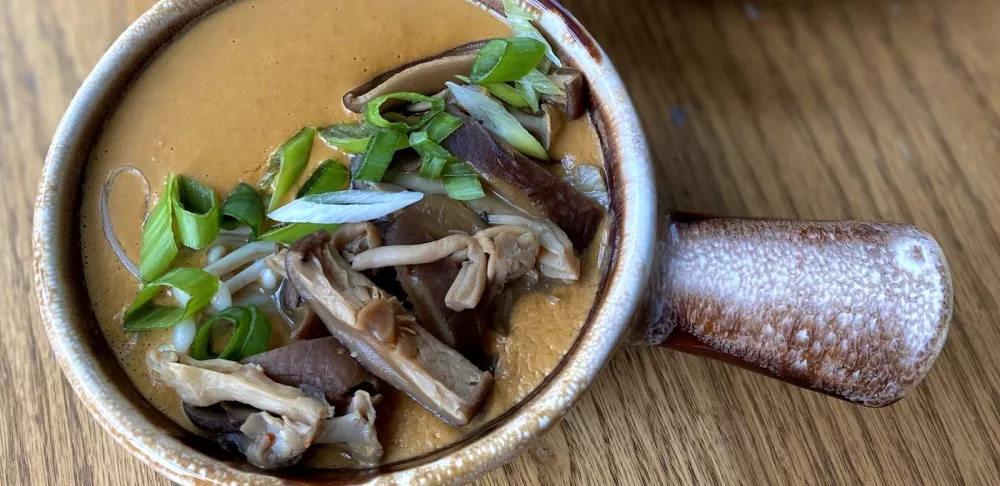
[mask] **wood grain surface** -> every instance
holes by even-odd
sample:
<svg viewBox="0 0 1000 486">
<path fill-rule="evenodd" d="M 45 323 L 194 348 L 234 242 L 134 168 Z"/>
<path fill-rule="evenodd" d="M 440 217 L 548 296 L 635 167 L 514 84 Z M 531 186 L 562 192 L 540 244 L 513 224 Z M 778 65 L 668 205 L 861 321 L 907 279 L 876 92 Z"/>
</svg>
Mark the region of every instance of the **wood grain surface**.
<svg viewBox="0 0 1000 486">
<path fill-rule="evenodd" d="M 762 2 L 638 0 L 566 0 L 566 5 L 593 31 L 625 77 L 646 128 L 658 171 L 659 194 L 670 207 L 737 215 L 812 218 L 892 219 L 915 224 L 936 235 L 950 260 L 955 278 L 957 312 L 948 342 L 936 368 L 915 393 L 890 408 L 872 411 L 783 385 L 751 373 L 661 349 L 621 350 L 572 414 L 525 455 L 481 480 L 488 485 L 523 484 L 996 484 L 1000 479 L 1000 323 L 1000 76 L 1000 2 L 992 0 L 889 1 L 861 0 Z M 76 88 L 107 46 L 153 0 L 0 0 L 0 255 L 0 407 L 0 484 L 163 484 L 167 482 L 127 454 L 93 422 L 62 377 L 47 344 L 31 287 L 31 212 L 41 165 L 52 133 Z"/>
</svg>

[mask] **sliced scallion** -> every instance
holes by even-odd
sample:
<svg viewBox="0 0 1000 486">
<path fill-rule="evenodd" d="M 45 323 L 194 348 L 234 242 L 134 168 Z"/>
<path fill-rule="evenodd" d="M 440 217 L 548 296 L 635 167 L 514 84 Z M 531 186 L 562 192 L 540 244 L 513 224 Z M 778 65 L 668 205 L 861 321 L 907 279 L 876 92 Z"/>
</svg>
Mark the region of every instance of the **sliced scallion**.
<svg viewBox="0 0 1000 486">
<path fill-rule="evenodd" d="M 526 37 L 515 37 L 506 39 L 495 39 L 488 42 L 479 52 L 473 64 L 469 78 L 471 82 L 482 85 L 514 81 L 523 77 L 531 70 L 536 67 L 545 54 L 545 44 L 534 39 Z"/>
<path fill-rule="evenodd" d="M 268 212 L 273 211 L 279 207 L 284 196 L 295 184 L 304 170 L 308 162 L 316 132 L 315 128 L 307 126 L 272 154 L 269 164 L 271 166 L 277 165 L 279 168 L 273 184 L 271 200 L 268 206 Z"/>
<path fill-rule="evenodd" d="M 340 149 L 351 154 L 359 154 L 363 152 L 370 139 L 378 130 L 374 127 L 362 121 L 359 122 L 339 124 L 326 127 L 318 131 L 318 135 L 324 143 L 331 147 Z"/>
<path fill-rule="evenodd" d="M 325 144 L 332 148 L 339 149 L 350 154 L 362 154 L 367 146 L 372 136 L 380 130 L 369 124 L 364 121 L 350 123 L 340 124 L 327 127 L 318 131 L 318 135 Z M 402 138 L 399 145 L 397 146 L 397 150 L 401 150 L 407 148 L 406 138 Z"/>
<path fill-rule="evenodd" d="M 309 195 L 343 190 L 347 188 L 350 180 L 350 170 L 346 167 L 338 162 L 333 160 L 326 160 L 321 162 L 310 177 L 302 186 L 297 194 L 297 198 Z"/>
<path fill-rule="evenodd" d="M 539 93 L 553 96 L 564 95 L 563 91 L 557 86 L 552 81 L 549 77 L 545 75 L 537 69 L 533 69 L 519 80 L 519 82 L 531 85 L 535 91 Z"/>
<path fill-rule="evenodd" d="M 217 277 L 199 269 L 191 268 L 176 268 L 158 279 L 145 285 L 138 294 L 135 300 L 126 311 L 124 317 L 124 329 L 135 331 L 168 328 L 187 318 L 211 302 L 221 284 Z M 173 289 L 178 295 L 183 294 L 187 300 L 182 307 L 163 306 L 153 303 L 153 299 L 159 295 L 165 288 Z"/>
<path fill-rule="evenodd" d="M 517 89 L 526 101 L 533 112 L 539 111 L 539 102 L 540 94 L 556 96 L 565 94 L 549 78 L 536 69 L 532 69 L 523 77 L 515 82 Z"/>
<path fill-rule="evenodd" d="M 231 307 L 215 315 L 203 324 L 196 334 L 191 347 L 191 357 L 197 360 L 220 359 L 236 361 L 267 351 L 272 330 L 270 322 L 252 304 L 247 307 Z M 212 350 L 213 326 L 222 321 L 227 321 L 233 324 L 233 329 L 231 337 L 221 353 L 217 355 Z"/>
<path fill-rule="evenodd" d="M 272 220 L 289 223 L 317 223 L 321 224 L 362 222 L 380 218 L 414 203 L 422 199 L 422 193 L 404 191 L 396 192 L 383 192 L 356 190 L 350 190 L 307 196 L 296 200 L 268 215 Z"/>
<path fill-rule="evenodd" d="M 540 98 L 539 94 L 535 89 L 533 85 L 519 80 L 515 82 L 516 88 L 524 100 L 527 106 L 531 111 L 533 113 L 537 113 L 540 109 Z"/>
<path fill-rule="evenodd" d="M 520 6 L 515 0 L 503 0 L 504 10 L 505 14 L 515 36 L 530 38 L 542 42 L 545 46 L 545 55 L 548 60 L 557 67 L 562 67 L 562 63 L 555 54 L 551 46 L 541 33 L 532 24 L 534 17 Z"/>
<path fill-rule="evenodd" d="M 303 237 L 319 230 L 334 231 L 340 224 L 293 223 L 275 226 L 269 231 L 260 237 L 261 240 L 269 241 L 286 245 L 291 245 Z"/>
<path fill-rule="evenodd" d="M 219 236 L 220 210 L 215 193 L 212 189 L 199 183 L 193 179 L 183 176 L 178 176 L 175 180 L 173 202 L 173 210 L 178 236 L 182 244 L 189 248 L 197 250 L 203 249 L 210 245 Z"/>
<path fill-rule="evenodd" d="M 532 157 L 542 160 L 548 160 L 548 155 L 540 143 L 498 102 L 470 87 L 448 82 L 447 84 L 456 102 L 469 113 L 472 117 L 481 122 L 486 129 L 521 152 Z"/>
<path fill-rule="evenodd" d="M 422 159 L 422 163 L 419 172 L 420 177 L 428 179 L 438 179 L 447 164 L 454 158 L 452 154 L 442 147 L 430 139 L 427 132 L 412 132 L 409 137 L 409 143 L 420 155 Z"/>
<path fill-rule="evenodd" d="M 517 88 L 513 87 L 506 83 L 492 83 L 483 85 L 492 95 L 516 108 L 527 108 L 529 105 L 524 96 Z M 472 84 L 470 79 L 465 76 L 455 76 L 459 79 L 468 84 Z"/>
<path fill-rule="evenodd" d="M 364 153 L 360 165 L 353 177 L 359 180 L 373 182 L 379 182 L 383 176 L 391 161 L 395 152 L 400 139 L 405 137 L 398 132 L 390 130 L 383 130 L 373 136 L 370 141 Z"/>
<path fill-rule="evenodd" d="M 437 115 L 427 126 L 424 130 L 429 138 L 436 143 L 440 143 L 448 137 L 464 123 L 461 119 L 448 113 L 443 112 Z"/>
<path fill-rule="evenodd" d="M 173 209 L 174 175 L 168 175 L 158 202 L 144 223 L 141 244 L 139 270 L 143 282 L 150 282 L 162 276 L 169 268 L 178 253 L 179 249 L 173 227 Z"/>
<path fill-rule="evenodd" d="M 466 163 L 454 158 L 445 168 L 442 174 L 445 188 L 449 197 L 456 200 L 464 201 L 477 199 L 485 197 L 485 193 L 477 175 L 470 169 Z"/>
<path fill-rule="evenodd" d="M 435 117 L 444 110 L 444 100 L 435 97 L 427 96 L 417 93 L 399 92 L 380 96 L 372 100 L 366 105 L 364 112 L 366 122 L 376 128 L 405 133 L 415 130 L 421 130 Z M 381 112 L 382 103 L 391 99 L 396 99 L 411 102 L 428 102 L 432 108 L 419 117 L 413 120 L 391 117 L 399 121 L 392 121 L 385 118 Z"/>
<path fill-rule="evenodd" d="M 257 190 L 248 184 L 240 182 L 227 197 L 222 207 L 222 217 L 219 226 L 227 230 L 235 230 L 241 223 L 248 225 L 253 239 L 258 236 L 265 219 L 265 210 L 263 202 Z"/>
</svg>

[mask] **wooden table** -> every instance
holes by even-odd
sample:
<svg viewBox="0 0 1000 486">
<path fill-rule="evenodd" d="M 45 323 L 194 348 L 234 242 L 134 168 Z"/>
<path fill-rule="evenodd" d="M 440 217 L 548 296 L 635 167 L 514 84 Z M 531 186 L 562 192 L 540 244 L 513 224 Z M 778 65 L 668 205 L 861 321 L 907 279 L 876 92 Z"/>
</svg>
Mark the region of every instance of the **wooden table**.
<svg viewBox="0 0 1000 486">
<path fill-rule="evenodd" d="M 659 349 L 626 349 L 618 354 L 576 411 L 525 455 L 484 479 L 483 484 L 843 484 L 994 483 L 1000 473 L 1000 323 L 1000 94 L 1000 2 L 989 0 L 894 1 L 848 0 L 743 3 L 651 0 L 575 0 L 566 2 L 608 50 L 631 89 L 659 164 L 659 194 L 671 207 L 740 215 L 816 218 L 892 219 L 913 223 L 935 234 L 949 257 L 955 277 L 957 311 L 949 340 L 936 368 L 913 395 L 886 410 L 868 410 L 773 382 L 751 373 Z M 152 0 L 0 0 L 0 254 L 0 385 L 0 484 L 162 484 L 166 482 L 118 447 L 90 418 L 61 376 L 46 342 L 32 293 L 29 237 L 36 184 L 51 135 L 74 91 L 107 46 Z"/>
</svg>

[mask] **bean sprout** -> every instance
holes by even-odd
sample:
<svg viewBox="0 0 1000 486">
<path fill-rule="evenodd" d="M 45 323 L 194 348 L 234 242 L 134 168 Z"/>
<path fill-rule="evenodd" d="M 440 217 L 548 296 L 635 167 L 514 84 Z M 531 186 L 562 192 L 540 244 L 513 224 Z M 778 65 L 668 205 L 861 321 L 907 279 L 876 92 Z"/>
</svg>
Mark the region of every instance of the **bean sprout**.
<svg viewBox="0 0 1000 486">
<path fill-rule="evenodd" d="M 260 282 L 263 289 L 269 290 L 273 290 L 277 287 L 278 283 L 278 277 L 274 271 L 269 268 L 265 268 L 265 270 L 261 272 L 260 277 Z"/>
<path fill-rule="evenodd" d="M 238 249 L 216 261 L 205 266 L 203 270 L 209 273 L 220 277 L 235 270 L 240 267 L 254 261 L 274 253 L 276 249 L 276 243 L 265 241 L 257 241 L 246 245 Z"/>
<path fill-rule="evenodd" d="M 174 326 L 172 330 L 172 344 L 177 351 L 184 353 L 188 352 L 195 338 L 197 327 L 194 319 L 189 317 Z"/>
<path fill-rule="evenodd" d="M 226 255 L 227 251 L 225 247 L 221 245 L 217 245 L 210 247 L 206 254 L 206 261 L 208 265 L 217 261 Z"/>
<path fill-rule="evenodd" d="M 266 260 L 260 259 L 237 274 L 225 282 L 225 285 L 228 289 L 231 296 L 235 294 L 240 290 L 260 278 L 260 274 L 267 268 Z"/>
</svg>

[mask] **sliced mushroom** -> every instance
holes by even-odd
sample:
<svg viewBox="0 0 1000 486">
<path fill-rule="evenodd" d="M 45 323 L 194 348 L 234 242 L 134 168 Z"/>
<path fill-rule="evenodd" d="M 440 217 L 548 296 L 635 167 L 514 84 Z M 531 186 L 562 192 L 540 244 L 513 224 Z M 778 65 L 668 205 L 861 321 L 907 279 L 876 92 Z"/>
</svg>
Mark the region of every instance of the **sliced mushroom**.
<svg viewBox="0 0 1000 486">
<path fill-rule="evenodd" d="M 370 395 L 362 390 L 354 393 L 345 415 L 327 419 L 323 421 L 321 434 L 311 441 L 306 436 L 307 431 L 297 424 L 286 419 L 279 419 L 265 412 L 260 412 L 250 415 L 239 430 L 245 436 L 240 439 L 240 446 L 251 463 L 267 469 L 282 467 L 296 463 L 311 445 L 315 445 L 314 449 L 336 450 L 339 467 L 368 467 L 377 465 L 383 452 L 375 427 L 376 414 Z"/>
<path fill-rule="evenodd" d="M 497 226 L 481 231 L 474 236 L 488 256 L 487 278 L 490 282 L 501 284 L 519 278 L 534 268 L 540 249 L 539 239 L 533 230 L 522 226 Z"/>
<path fill-rule="evenodd" d="M 320 317 L 334 336 L 356 356 L 368 370 L 402 391 L 447 422 L 456 425 L 466 425 L 481 405 L 493 382 L 492 374 L 480 370 L 454 350 L 441 343 L 406 314 L 399 302 L 351 267 L 330 244 L 336 237 L 319 232 L 302 239 L 293 246 L 286 260 L 286 273 L 298 292 Z"/>
<path fill-rule="evenodd" d="M 323 394 L 329 403 L 341 409 L 351 400 L 354 389 L 365 388 L 374 393 L 383 393 L 385 384 L 362 367 L 358 361 L 350 356 L 350 352 L 333 337 L 327 337 L 298 342 L 247 358 L 245 362 L 259 365 L 268 377 L 278 383 L 295 387 L 309 385 L 317 387 Z"/>
<path fill-rule="evenodd" d="M 266 469 L 275 469 L 292 465 L 298 462 L 302 455 L 312 444 L 312 431 L 309 426 L 290 420 L 286 417 L 278 418 L 266 412 L 262 411 L 250 415 L 239 431 L 246 437 L 241 442 L 241 447 L 249 462 L 254 465 Z"/>
<path fill-rule="evenodd" d="M 259 366 L 252 364 L 242 365 L 233 361 L 217 360 L 198 361 L 171 350 L 154 350 L 148 356 L 147 361 L 154 375 L 175 390 L 183 402 L 196 407 L 205 407 L 226 401 L 234 401 L 282 416 L 309 427 L 313 437 L 318 434 L 321 421 L 332 413 L 329 406 L 295 388 L 276 383 L 267 377 Z"/>
<path fill-rule="evenodd" d="M 412 305 L 419 323 L 436 338 L 457 351 L 482 369 L 487 365 L 483 334 L 484 323 L 477 312 L 472 309 L 457 312 L 445 306 L 445 296 L 461 270 L 461 264 L 448 258 L 429 263 L 414 265 L 399 265 L 394 267 L 396 276 L 407 299 Z M 421 218 L 407 212 L 399 215 L 384 233 L 385 245 L 411 245 L 431 242 L 436 238 L 419 222 Z M 439 226 L 438 233 L 443 233 Z M 469 209 L 461 208 L 470 213 Z"/>
<path fill-rule="evenodd" d="M 528 114 L 520 110 L 509 108 L 508 110 L 512 115 L 526 130 L 537 138 L 547 152 L 550 150 L 552 142 L 565 125 L 566 119 L 566 115 L 561 111 L 550 104 L 543 104 L 541 107 L 541 114 L 536 115 Z"/>
<path fill-rule="evenodd" d="M 541 99 L 546 102 L 554 104 L 564 111 L 569 120 L 575 120 L 582 117 L 587 112 L 587 86 L 583 75 L 575 69 L 564 67 L 549 75 L 549 79 L 562 90 L 563 94 L 557 95 L 542 95 Z"/>
<path fill-rule="evenodd" d="M 398 92 L 414 92 L 429 95 L 439 92 L 446 81 L 452 81 L 456 75 L 465 75 L 469 73 L 479 51 L 487 41 L 483 40 L 460 46 L 435 56 L 410 63 L 380 75 L 344 95 L 343 100 L 345 107 L 357 113 L 361 113 L 369 101 L 381 95 Z M 395 100 L 389 100 L 382 106 L 387 109 L 392 108 Z"/>
<path fill-rule="evenodd" d="M 192 423 L 199 429 L 210 433 L 219 434 L 238 433 L 243 424 L 251 414 L 259 412 L 256 408 L 236 402 L 222 402 L 218 404 L 206 407 L 199 407 L 186 403 L 182 403 L 185 414 Z"/>
<path fill-rule="evenodd" d="M 293 341 L 303 341 L 320 339 L 331 336 L 329 332 L 315 313 L 309 306 L 304 304 L 292 311 L 293 321 L 289 337 Z"/>
<path fill-rule="evenodd" d="M 461 269 L 445 297 L 445 304 L 451 309 L 457 311 L 475 308 L 485 289 L 487 278 L 487 259 L 479 243 L 472 236 L 455 234 L 435 241 L 422 244 L 374 248 L 357 255 L 351 264 L 354 270 L 359 271 L 401 265 L 414 265 L 430 263 L 446 258 L 452 258 L 458 261 L 464 261 Z"/>
<path fill-rule="evenodd" d="M 486 222 L 477 214 L 468 208 L 461 202 L 443 195 L 427 194 L 419 201 L 397 212 L 396 219 L 410 220 L 423 228 L 435 240 L 458 232 L 471 235 L 488 228 Z"/>
<path fill-rule="evenodd" d="M 366 222 L 367 223 L 355 223 L 342 225 L 337 230 L 330 234 L 330 245 L 337 249 L 346 261 L 351 261 L 356 254 L 363 252 L 369 249 L 378 247 L 382 245 L 381 235 L 374 225 Z"/>
<path fill-rule="evenodd" d="M 542 275 L 552 278 L 567 280 L 578 280 L 580 276 L 580 260 L 574 253 L 572 243 L 564 232 L 557 226 L 548 221 L 531 219 L 526 217 L 507 215 L 489 215 L 488 220 L 491 224 L 500 225 L 513 225 L 528 228 L 538 236 L 541 249 L 538 255 L 537 262 Z"/>
<path fill-rule="evenodd" d="M 581 250 L 589 246 L 604 216 L 603 209 L 569 184 L 514 150 L 497 141 L 482 125 L 463 114 L 454 111 L 466 122 L 441 144 L 455 156 L 465 161 L 488 183 L 492 190 L 509 203 L 537 218 L 550 220 L 567 234 L 575 247 Z"/>
<path fill-rule="evenodd" d="M 325 420 L 322 433 L 317 438 L 315 442 L 325 449 L 336 449 L 341 457 L 346 455 L 352 466 L 373 466 L 378 464 L 382 456 L 383 450 L 378 438 L 375 426 L 376 412 L 370 395 L 364 391 L 358 391 L 354 395 L 345 415 Z"/>
</svg>

